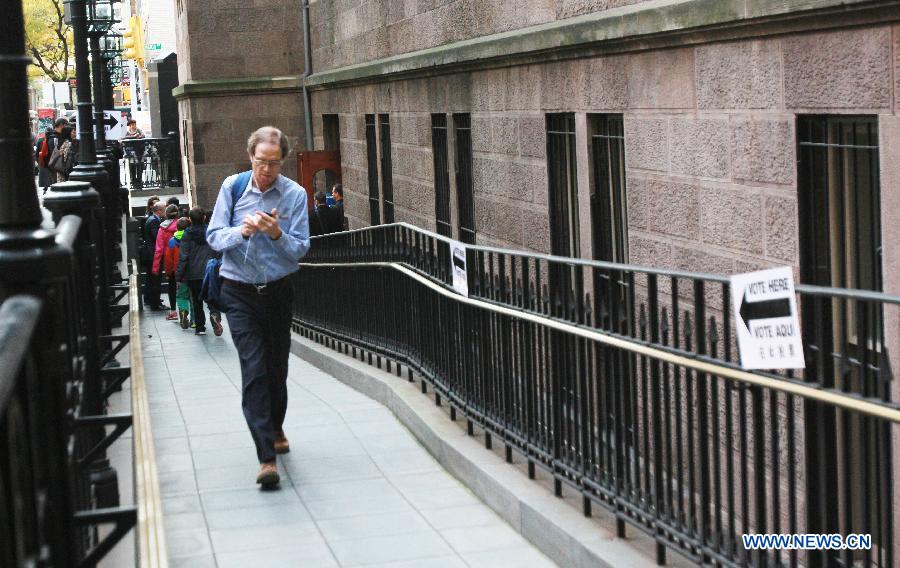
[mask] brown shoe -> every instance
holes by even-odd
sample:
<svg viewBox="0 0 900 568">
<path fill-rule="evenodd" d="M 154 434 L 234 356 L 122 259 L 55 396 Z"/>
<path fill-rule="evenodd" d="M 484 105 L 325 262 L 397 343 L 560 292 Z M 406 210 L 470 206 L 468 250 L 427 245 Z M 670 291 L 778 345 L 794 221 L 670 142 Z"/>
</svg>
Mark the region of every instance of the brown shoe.
<svg viewBox="0 0 900 568">
<path fill-rule="evenodd" d="M 288 441 L 285 436 L 283 431 L 276 431 L 275 434 L 274 451 L 275 449 L 276 454 L 287 454 L 290 450 L 290 446 Z"/>
<path fill-rule="evenodd" d="M 260 463 L 260 470 L 257 476 L 256 481 L 257 484 L 261 484 L 265 488 L 269 488 L 278 484 L 280 480 L 275 460 L 268 462 Z"/>
</svg>

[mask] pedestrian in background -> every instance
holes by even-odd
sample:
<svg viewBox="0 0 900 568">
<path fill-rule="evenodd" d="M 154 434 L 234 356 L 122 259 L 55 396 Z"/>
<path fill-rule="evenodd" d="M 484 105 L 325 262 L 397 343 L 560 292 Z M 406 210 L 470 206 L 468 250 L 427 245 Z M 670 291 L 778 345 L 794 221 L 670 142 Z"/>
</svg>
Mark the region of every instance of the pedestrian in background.
<svg viewBox="0 0 900 568">
<path fill-rule="evenodd" d="M 39 142 L 35 150 L 39 166 L 38 185 L 43 188 L 45 194 L 49 186 L 56 182 L 56 177 L 54 172 L 49 169 L 49 161 L 59 144 L 61 134 L 64 127 L 68 126 L 68 122 L 63 118 L 59 118 L 54 123 L 53 128 L 49 128 L 45 131 L 45 135 Z"/>
<path fill-rule="evenodd" d="M 221 187 L 206 235 L 212 248 L 223 253 L 221 298 L 241 364 L 243 412 L 255 444 L 260 468 L 255 480 L 265 488 L 275 487 L 280 480 L 275 455 L 288 452 L 290 448 L 283 427 L 287 406 L 287 382 L 293 291 L 289 276 L 298 270 L 298 262 L 310 248 L 306 190 L 280 173 L 282 164 L 289 152 L 288 140 L 278 128 L 267 126 L 252 132 L 246 144 L 251 171 L 228 177 Z"/>
<path fill-rule="evenodd" d="M 185 284 L 190 292 L 195 333 L 202 336 L 206 329 L 206 318 L 200 293 L 207 264 L 211 259 L 220 257 L 219 253 L 215 252 L 209 244 L 206 235 L 207 228 L 206 213 L 201 207 L 195 207 L 188 212 L 191 224 L 185 232 L 181 242 L 181 250 L 178 265 L 176 271 L 176 280 Z M 215 335 L 220 337 L 223 332 L 223 327 L 221 323 L 221 312 L 211 305 L 207 304 L 210 314 L 210 321 Z"/>
<path fill-rule="evenodd" d="M 174 269 L 168 274 L 165 272 L 164 259 L 166 249 L 169 241 L 177 230 L 178 207 L 174 205 L 170 205 L 165 208 L 165 213 L 166 219 L 160 223 L 156 238 L 155 245 L 152 270 L 157 279 L 157 282 L 161 283 L 164 276 L 167 280 L 168 287 L 169 307 L 170 311 L 167 315 L 166 320 L 172 320 L 177 319 L 178 315 L 175 308 L 176 304 L 176 285 L 174 277 Z"/>
<path fill-rule="evenodd" d="M 337 217 L 340 222 L 340 226 L 339 231 L 344 231 L 349 230 L 349 224 L 344 212 L 343 193 L 342 184 L 338 183 L 333 186 L 331 193 L 335 203 L 332 207 L 337 213 Z"/>
<path fill-rule="evenodd" d="M 78 143 L 75 129 L 69 126 L 64 126 L 58 138 L 58 145 L 49 162 L 47 167 L 56 175 L 56 182 L 63 182 L 68 180 L 69 175 L 74 168 L 77 162 Z"/>
<path fill-rule="evenodd" d="M 160 299 L 160 290 L 161 286 L 160 277 L 153 269 L 155 257 L 155 247 L 165 208 L 164 204 L 157 199 L 150 207 L 152 212 L 145 221 L 142 233 L 143 239 L 141 254 L 148 274 L 148 282 L 145 288 L 144 304 L 154 311 L 163 310 Z"/>
<path fill-rule="evenodd" d="M 144 151 L 144 142 L 132 144 L 126 144 L 123 149 L 124 155 L 128 157 L 129 172 L 132 183 L 132 187 L 138 189 L 142 188 L 143 165 Z M 129 118 L 126 123 L 127 129 L 122 140 L 134 140 L 146 138 L 144 134 L 137 126 L 137 122 L 133 119 Z"/>
<path fill-rule="evenodd" d="M 326 195 L 324 191 L 319 191 L 314 195 L 315 207 L 310 224 L 311 236 L 319 236 L 335 232 L 339 232 L 341 229 L 339 214 L 337 210 L 331 207 L 326 204 Z"/>
</svg>

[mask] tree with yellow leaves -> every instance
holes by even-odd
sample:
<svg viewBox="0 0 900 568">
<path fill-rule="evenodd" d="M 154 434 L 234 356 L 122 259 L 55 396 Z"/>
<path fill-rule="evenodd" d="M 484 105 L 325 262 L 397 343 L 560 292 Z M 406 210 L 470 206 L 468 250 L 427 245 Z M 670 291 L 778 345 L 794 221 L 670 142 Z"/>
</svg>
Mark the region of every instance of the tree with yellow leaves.
<svg viewBox="0 0 900 568">
<path fill-rule="evenodd" d="M 69 78 L 71 69 L 70 58 L 70 48 L 73 39 L 71 27 L 64 22 L 63 0 L 24 0 L 26 51 L 34 60 L 36 67 L 31 69 L 45 75 L 54 82 L 63 82 Z"/>
</svg>

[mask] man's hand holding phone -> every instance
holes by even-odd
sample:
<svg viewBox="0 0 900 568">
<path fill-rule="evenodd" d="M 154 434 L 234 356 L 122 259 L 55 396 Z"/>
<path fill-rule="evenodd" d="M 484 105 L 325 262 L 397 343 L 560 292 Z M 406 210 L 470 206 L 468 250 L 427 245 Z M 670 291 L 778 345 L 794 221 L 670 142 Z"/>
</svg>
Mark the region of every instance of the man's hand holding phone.
<svg viewBox="0 0 900 568">
<path fill-rule="evenodd" d="M 278 223 L 278 215 L 277 210 L 273 208 L 269 214 L 258 210 L 254 216 L 257 229 L 274 240 L 280 239 L 282 232 Z"/>
</svg>

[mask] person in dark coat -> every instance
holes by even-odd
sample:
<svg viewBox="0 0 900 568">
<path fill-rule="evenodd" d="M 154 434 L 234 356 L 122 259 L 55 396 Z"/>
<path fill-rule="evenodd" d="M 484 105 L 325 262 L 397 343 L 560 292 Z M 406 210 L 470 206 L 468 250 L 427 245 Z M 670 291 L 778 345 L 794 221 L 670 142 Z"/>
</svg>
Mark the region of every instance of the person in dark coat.
<svg viewBox="0 0 900 568">
<path fill-rule="evenodd" d="M 144 223 L 143 234 L 143 244 L 141 252 L 141 256 L 147 269 L 149 282 L 145 288 L 144 304 L 154 311 L 158 311 L 164 309 L 160 301 L 161 281 L 159 274 L 153 274 L 152 267 L 157 237 L 166 206 L 160 201 L 153 203 L 151 214 Z"/>
<path fill-rule="evenodd" d="M 54 127 L 46 130 L 44 138 L 40 139 L 35 148 L 35 154 L 38 160 L 39 170 L 38 183 L 45 194 L 50 185 L 57 181 L 55 172 L 51 171 L 48 167 L 49 161 L 53 154 L 53 152 L 59 144 L 63 128 L 70 124 L 63 118 L 55 120 Z"/>
<path fill-rule="evenodd" d="M 334 200 L 334 205 L 331 206 L 337 213 L 337 217 L 340 221 L 340 226 L 338 230 L 343 230 L 344 231 L 349 229 L 348 223 L 344 212 L 343 193 L 342 184 L 338 183 L 333 186 L 331 193 Z"/>
<path fill-rule="evenodd" d="M 316 207 L 310 219 L 310 226 L 311 236 L 318 236 L 340 231 L 342 222 L 336 209 L 328 206 L 326 200 L 326 195 L 322 190 L 315 194 L 314 198 Z"/>
<path fill-rule="evenodd" d="M 205 271 L 207 264 L 211 259 L 222 256 L 212 249 L 208 243 L 206 237 L 207 226 L 205 222 L 206 213 L 201 207 L 195 207 L 188 212 L 192 224 L 185 231 L 181 241 L 180 255 L 175 275 L 176 281 L 187 283 L 191 293 L 195 327 L 195 333 L 199 335 L 205 333 L 206 320 L 202 300 L 200 294 Z M 221 313 L 214 307 L 208 303 L 210 314 L 210 320 L 215 336 L 221 336 L 223 329 L 221 322 Z"/>
</svg>

